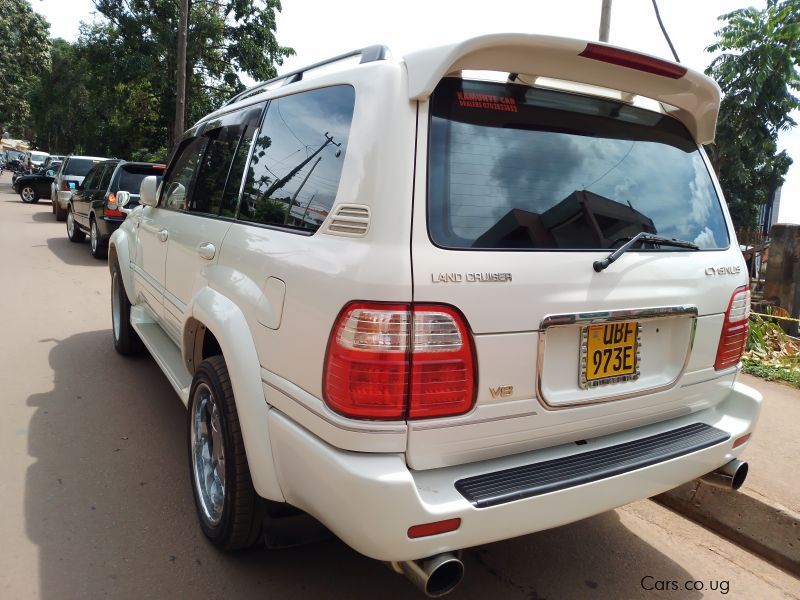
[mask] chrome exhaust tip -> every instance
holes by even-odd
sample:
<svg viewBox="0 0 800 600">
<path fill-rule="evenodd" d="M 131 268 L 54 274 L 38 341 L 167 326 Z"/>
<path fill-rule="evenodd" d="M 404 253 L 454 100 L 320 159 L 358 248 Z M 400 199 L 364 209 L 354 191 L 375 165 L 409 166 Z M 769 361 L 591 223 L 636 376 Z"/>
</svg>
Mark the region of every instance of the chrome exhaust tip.
<svg viewBox="0 0 800 600">
<path fill-rule="evenodd" d="M 718 469 L 701 477 L 702 482 L 717 488 L 736 491 L 741 488 L 748 474 L 748 463 L 735 459 L 729 462 Z"/>
<path fill-rule="evenodd" d="M 396 572 L 404 575 L 430 598 L 437 598 L 445 595 L 452 591 L 462 580 L 464 573 L 464 566 L 461 560 L 452 554 L 447 552 L 424 559 L 409 561 L 390 562 L 389 566 Z"/>
</svg>

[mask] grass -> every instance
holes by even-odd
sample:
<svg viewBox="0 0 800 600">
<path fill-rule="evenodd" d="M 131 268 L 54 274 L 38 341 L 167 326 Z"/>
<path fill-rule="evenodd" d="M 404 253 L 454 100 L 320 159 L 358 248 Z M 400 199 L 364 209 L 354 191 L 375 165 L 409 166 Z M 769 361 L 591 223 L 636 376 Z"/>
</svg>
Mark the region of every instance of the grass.
<svg viewBox="0 0 800 600">
<path fill-rule="evenodd" d="M 763 378 L 769 381 L 782 381 L 800 389 L 800 371 L 771 365 L 755 359 L 749 358 L 743 358 L 743 372 L 747 373 L 751 375 Z"/>
</svg>

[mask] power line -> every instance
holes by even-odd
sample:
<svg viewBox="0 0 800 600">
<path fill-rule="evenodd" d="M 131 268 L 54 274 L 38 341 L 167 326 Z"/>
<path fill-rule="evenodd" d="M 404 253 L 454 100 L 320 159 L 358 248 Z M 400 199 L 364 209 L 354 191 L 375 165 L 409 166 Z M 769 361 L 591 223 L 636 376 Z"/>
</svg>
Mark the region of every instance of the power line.
<svg viewBox="0 0 800 600">
<path fill-rule="evenodd" d="M 680 62 L 679 58 L 668 34 L 662 21 L 656 0 L 652 0 L 652 2 L 657 20 L 663 34 L 667 42 L 674 57 L 676 62 Z"/>
</svg>

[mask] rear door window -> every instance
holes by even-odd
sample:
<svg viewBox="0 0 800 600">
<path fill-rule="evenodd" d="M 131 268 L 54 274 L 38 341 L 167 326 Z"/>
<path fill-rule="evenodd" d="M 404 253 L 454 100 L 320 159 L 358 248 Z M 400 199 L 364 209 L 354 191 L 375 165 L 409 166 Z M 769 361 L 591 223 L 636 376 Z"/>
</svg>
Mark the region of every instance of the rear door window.
<svg viewBox="0 0 800 600">
<path fill-rule="evenodd" d="M 428 224 L 431 240 L 438 245 L 455 249 L 600 250 L 618 246 L 642 231 L 695 242 L 702 249 L 723 249 L 729 245 L 728 233 L 719 199 L 700 151 L 682 124 L 672 117 L 613 101 L 518 85 L 447 78 L 439 84 L 431 101 L 428 188 Z"/>
<path fill-rule="evenodd" d="M 102 190 L 104 191 L 108 190 L 110 183 L 116 167 L 117 163 L 112 164 L 107 164 L 104 171 L 102 176 L 99 181 L 96 187 L 98 190 Z"/>
<path fill-rule="evenodd" d="M 319 228 L 334 203 L 345 158 L 355 99 L 354 89 L 348 85 L 341 85 L 294 94 L 271 101 L 254 148 L 246 175 L 238 218 L 256 223 L 313 232 Z"/>
<path fill-rule="evenodd" d="M 195 180 L 195 176 L 208 140 L 203 137 L 195 137 L 184 140 L 172 160 L 162 188 L 162 198 L 161 207 L 172 210 L 185 210 L 187 199 L 190 195 Z"/>
<path fill-rule="evenodd" d="M 102 165 L 98 165 L 88 171 L 86 175 L 82 184 L 82 189 L 87 190 L 91 190 L 96 189 L 105 167 Z"/>
</svg>

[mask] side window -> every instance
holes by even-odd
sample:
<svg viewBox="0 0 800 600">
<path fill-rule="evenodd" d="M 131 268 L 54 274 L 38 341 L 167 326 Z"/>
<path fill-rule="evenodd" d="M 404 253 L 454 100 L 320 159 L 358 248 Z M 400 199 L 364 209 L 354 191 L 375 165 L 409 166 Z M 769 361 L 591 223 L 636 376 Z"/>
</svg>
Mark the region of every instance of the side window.
<svg viewBox="0 0 800 600">
<path fill-rule="evenodd" d="M 355 99 L 354 89 L 347 84 L 304 92 L 274 100 L 270 103 L 249 164 L 239 210 L 239 219 L 263 224 L 294 228 L 313 232 L 317 230 L 326 217 L 335 200 L 346 152 Z"/>
<path fill-rule="evenodd" d="M 256 106 L 225 115 L 207 125 L 203 135 L 209 140 L 201 162 L 196 183 L 189 204 L 189 211 L 230 217 L 234 218 L 244 166 L 253 136 L 264 107 L 263 103 Z"/>
<path fill-rule="evenodd" d="M 91 190 L 96 189 L 96 184 L 98 183 L 103 171 L 104 167 L 103 165 L 98 165 L 91 168 L 83 180 L 82 185 L 84 190 Z"/>
<path fill-rule="evenodd" d="M 202 155 L 208 140 L 204 137 L 188 138 L 182 143 L 175 156 L 162 184 L 161 207 L 173 210 L 184 210 Z"/>
<path fill-rule="evenodd" d="M 105 166 L 106 167 L 104 172 L 98 183 L 97 188 L 99 190 L 108 190 L 109 185 L 112 177 L 115 171 L 117 164 L 110 164 Z"/>
</svg>

